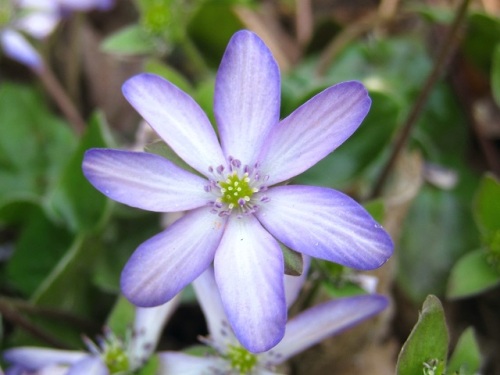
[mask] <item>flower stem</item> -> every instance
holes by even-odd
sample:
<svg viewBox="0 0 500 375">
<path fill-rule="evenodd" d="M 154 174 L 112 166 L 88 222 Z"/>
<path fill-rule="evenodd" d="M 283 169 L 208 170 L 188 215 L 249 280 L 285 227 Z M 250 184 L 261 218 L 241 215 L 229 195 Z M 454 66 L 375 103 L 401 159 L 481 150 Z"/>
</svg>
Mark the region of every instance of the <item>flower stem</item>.
<svg viewBox="0 0 500 375">
<path fill-rule="evenodd" d="M 47 91 L 51 96 L 71 125 L 76 134 L 81 135 L 86 127 L 85 122 L 77 109 L 51 70 L 45 65 L 43 69 L 35 71 Z"/>
<path fill-rule="evenodd" d="M 13 305 L 13 304 L 1 297 L 0 302 L 0 314 L 7 320 L 8 320 L 22 329 L 30 333 L 34 337 L 36 337 L 42 340 L 48 344 L 54 347 L 61 349 L 70 349 L 67 345 L 47 332 L 46 332 L 32 323 L 31 321 L 22 316 L 19 312 Z"/>
<path fill-rule="evenodd" d="M 446 34 L 437 58 L 434 63 L 433 67 L 424 84 L 408 115 L 399 132 L 388 160 L 384 167 L 376 179 L 373 189 L 367 199 L 372 199 L 379 196 L 391 171 L 395 165 L 398 158 L 406 144 L 417 121 L 430 95 L 435 84 L 440 77 L 451 56 L 455 50 L 458 44 L 460 27 L 465 18 L 470 0 L 462 0 L 451 26 Z"/>
</svg>

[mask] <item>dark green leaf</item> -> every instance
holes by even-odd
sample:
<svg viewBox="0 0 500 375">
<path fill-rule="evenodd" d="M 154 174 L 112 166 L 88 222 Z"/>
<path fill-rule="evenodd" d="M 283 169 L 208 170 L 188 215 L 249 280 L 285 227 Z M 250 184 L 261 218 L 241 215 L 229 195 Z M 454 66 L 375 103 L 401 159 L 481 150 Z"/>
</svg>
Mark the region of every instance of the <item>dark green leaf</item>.
<svg viewBox="0 0 500 375">
<path fill-rule="evenodd" d="M 115 304 L 112 310 L 107 319 L 106 326 L 110 328 L 113 333 L 119 337 L 127 337 L 128 332 L 129 333 L 134 321 L 135 315 L 135 306 L 131 303 L 124 297 L 121 294 L 117 299 Z"/>
<path fill-rule="evenodd" d="M 59 261 L 42 283 L 38 287 L 32 298 L 32 302 L 40 306 L 54 307 L 83 316 L 90 316 L 97 306 L 93 306 L 98 300 L 97 296 L 92 288 L 91 277 L 94 272 L 94 268 L 95 262 L 99 254 L 106 250 L 96 240 L 79 236 L 75 240 L 64 255 L 60 257 Z"/>
<path fill-rule="evenodd" d="M 474 217 L 479 228 L 483 236 L 484 236 L 487 241 L 496 231 L 500 230 L 500 182 L 492 174 L 487 174 L 482 179 L 475 197 L 473 209 Z"/>
<path fill-rule="evenodd" d="M 229 1 L 212 0 L 204 2 L 197 10 L 191 19 L 187 27 L 189 35 L 192 39 L 201 53 L 205 56 L 207 61 L 215 68 L 219 65 L 222 55 L 231 36 L 243 26 L 240 21 L 236 16 Z"/>
<path fill-rule="evenodd" d="M 302 254 L 290 249 L 284 245 L 280 244 L 283 254 L 284 258 L 285 274 L 293 276 L 300 276 L 303 271 L 303 259 Z"/>
<path fill-rule="evenodd" d="M 44 97 L 36 91 L 26 86 L 12 84 L 4 81 L 0 85 L 0 205 L 17 199 L 33 201 L 39 201 L 53 185 L 66 161 L 73 151 L 76 144 L 76 138 L 67 124 L 52 115 L 46 108 Z"/>
<path fill-rule="evenodd" d="M 488 263 L 486 250 L 482 249 L 473 251 L 460 258 L 457 263 L 453 266 L 448 284 L 447 297 L 451 299 L 455 299 L 469 297 L 486 291 L 500 284 L 500 273 L 496 270 Z"/>
<path fill-rule="evenodd" d="M 448 335 L 443 308 L 439 299 L 431 295 L 426 298 L 418 320 L 409 337 L 403 346 L 398 358 L 397 367 L 397 375 L 421 375 L 426 373 L 423 371 L 425 364 L 440 369 L 444 369 L 446 364 L 448 347 Z M 442 375 L 443 372 L 436 371 L 435 374 Z"/>
<path fill-rule="evenodd" d="M 40 207 L 30 210 L 30 216 L 28 217 L 16 243 L 14 253 L 7 265 L 7 274 L 11 283 L 17 288 L 28 296 L 32 294 L 42 283 L 70 247 L 73 240 L 72 235 L 64 228 L 53 223 L 45 214 Z"/>
<path fill-rule="evenodd" d="M 68 162 L 60 179 L 57 186 L 49 198 L 49 208 L 54 212 L 57 219 L 62 221 L 75 232 L 86 231 L 86 232 L 95 230 L 102 226 L 103 222 L 109 213 L 111 202 L 101 193 L 94 188 L 85 178 L 82 171 L 82 162 L 85 151 L 93 147 L 107 147 L 110 143 L 105 122 L 101 114 L 95 114 L 91 119 L 88 127 L 79 144 L 77 149 Z"/>
<path fill-rule="evenodd" d="M 481 360 L 481 355 L 478 344 L 474 336 L 474 330 L 471 328 L 467 328 L 462 334 L 459 339 L 449 363 L 447 370 L 447 374 L 473 375 L 477 374 L 480 368 Z"/>
<path fill-rule="evenodd" d="M 479 243 L 478 234 L 471 216 L 469 195 L 459 194 L 458 190 L 444 191 L 425 185 L 421 190 L 413 204 L 404 223 L 402 236 L 400 242 L 400 248 L 405 250 L 399 253 L 397 279 L 399 284 L 411 299 L 415 301 L 422 301 L 428 293 L 443 295 L 446 289 L 446 285 L 451 268 L 460 257 L 472 248 L 476 248 Z"/>
<path fill-rule="evenodd" d="M 479 12 L 471 12 L 468 18 L 468 31 L 465 36 L 465 39 L 463 43 L 463 49 L 468 59 L 474 62 L 476 66 L 482 69 L 484 73 L 489 74 L 491 68 L 493 52 L 500 39 L 500 20 L 496 15 Z"/>
<path fill-rule="evenodd" d="M 500 106 L 500 43 L 496 45 L 494 50 L 493 57 L 491 75 L 491 84 L 493 96 L 496 103 L 499 108 Z"/>
</svg>

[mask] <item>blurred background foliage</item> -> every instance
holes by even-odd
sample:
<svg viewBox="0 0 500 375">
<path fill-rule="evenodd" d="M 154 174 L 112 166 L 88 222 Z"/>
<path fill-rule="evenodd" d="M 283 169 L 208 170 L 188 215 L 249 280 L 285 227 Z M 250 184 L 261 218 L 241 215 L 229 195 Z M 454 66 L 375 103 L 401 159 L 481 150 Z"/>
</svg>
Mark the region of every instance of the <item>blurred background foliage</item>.
<svg viewBox="0 0 500 375">
<path fill-rule="evenodd" d="M 446 355 L 449 346 L 454 347 L 465 328 L 470 342 L 473 328 L 481 349 L 480 361 L 466 371 L 451 359 L 449 370 L 471 375 L 481 365 L 485 373 L 500 373 L 500 319 L 500 146 L 500 4 L 494 0 L 465 1 L 468 9 L 461 19 L 457 14 L 463 1 L 421 0 L 121 0 L 109 11 L 69 15 L 48 39 L 35 44 L 86 122 L 84 134 L 76 134 L 55 104 L 46 85 L 26 68 L 3 57 L 0 64 L 0 310 L 3 320 L 2 347 L 33 344 L 70 348 L 81 348 L 81 332 L 91 336 L 99 332 L 119 295 L 119 274 L 135 247 L 165 226 L 165 217 L 112 203 L 90 186 L 81 173 L 82 152 L 91 147 L 142 148 L 155 139 L 121 95 L 120 86 L 128 77 L 146 70 L 163 76 L 194 97 L 213 121 L 212 104 L 215 72 L 230 36 L 242 27 L 255 31 L 272 50 L 282 71 L 282 117 L 325 88 L 345 80 L 360 80 L 368 87 L 373 103 L 370 113 L 358 131 L 336 151 L 295 179 L 296 183 L 327 186 L 342 190 L 364 203 L 393 235 L 397 251 L 389 263 L 372 274 L 379 278 L 379 291 L 393 297 L 392 309 L 363 332 L 336 337 L 336 355 L 308 352 L 293 364 L 296 373 L 319 373 L 333 363 L 340 374 L 365 373 L 351 360 L 356 352 L 364 353 L 364 363 L 373 375 L 392 373 L 398 361 L 398 373 L 409 374 L 412 362 L 421 357 L 409 343 L 397 362 L 397 354 L 417 320 L 417 312 L 425 301 L 418 324 L 410 337 L 418 337 L 417 327 L 444 323 L 443 302 L 447 327 L 435 342 Z M 330 297 L 355 284 L 339 277 L 353 273 L 316 263 L 311 273 L 313 300 Z M 196 341 L 197 332 L 173 320 L 161 345 L 179 349 Z M 356 337 L 372 337 L 371 344 L 355 347 Z M 407 129 L 400 152 L 393 151 Z M 194 308 L 187 302 L 184 312 Z"/>
</svg>

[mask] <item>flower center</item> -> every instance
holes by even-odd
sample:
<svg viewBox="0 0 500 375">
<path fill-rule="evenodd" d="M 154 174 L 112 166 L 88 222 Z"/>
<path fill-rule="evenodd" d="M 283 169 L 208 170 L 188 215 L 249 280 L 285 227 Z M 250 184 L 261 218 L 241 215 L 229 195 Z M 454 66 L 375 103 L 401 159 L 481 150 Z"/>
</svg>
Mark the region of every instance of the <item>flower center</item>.
<svg viewBox="0 0 500 375">
<path fill-rule="evenodd" d="M 253 188 L 249 185 L 250 179 L 248 173 L 244 173 L 241 179 L 235 171 L 233 174 L 228 176 L 225 181 L 219 181 L 221 195 L 220 199 L 223 203 L 227 204 L 230 209 L 234 208 L 236 205 L 243 206 L 248 202 L 254 193 L 258 191 L 258 188 Z"/>
<path fill-rule="evenodd" d="M 130 363 L 126 344 L 112 333 L 107 327 L 105 331 L 104 337 L 100 337 L 98 341 L 99 345 L 97 345 L 91 340 L 84 336 L 84 341 L 91 353 L 96 356 L 100 356 L 108 369 L 110 374 L 121 374 L 128 373 L 130 369 Z"/>
<path fill-rule="evenodd" d="M 267 175 L 260 175 L 258 169 L 258 163 L 253 166 L 244 165 L 237 159 L 229 157 L 229 172 L 225 171 L 225 167 L 221 165 L 215 168 L 209 166 L 209 172 L 213 175 L 209 180 L 208 185 L 204 186 L 205 191 L 214 193 L 216 199 L 210 202 L 213 208 L 212 212 L 221 216 L 226 215 L 230 215 L 235 209 L 238 215 L 244 215 L 254 213 L 259 205 L 268 201 L 268 197 L 262 194 L 267 188 L 266 181 L 269 179 Z"/>
<path fill-rule="evenodd" d="M 227 349 L 228 349 L 226 355 L 231 365 L 231 368 L 237 372 L 242 375 L 249 374 L 256 365 L 258 361 L 256 355 L 249 352 L 243 347 L 239 346 L 230 345 Z"/>
<path fill-rule="evenodd" d="M 123 373 L 129 370 L 129 361 L 128 356 L 125 350 L 125 348 L 120 345 L 113 345 L 106 348 L 106 350 L 103 354 L 103 360 L 107 366 L 109 370 L 110 374 Z"/>
</svg>

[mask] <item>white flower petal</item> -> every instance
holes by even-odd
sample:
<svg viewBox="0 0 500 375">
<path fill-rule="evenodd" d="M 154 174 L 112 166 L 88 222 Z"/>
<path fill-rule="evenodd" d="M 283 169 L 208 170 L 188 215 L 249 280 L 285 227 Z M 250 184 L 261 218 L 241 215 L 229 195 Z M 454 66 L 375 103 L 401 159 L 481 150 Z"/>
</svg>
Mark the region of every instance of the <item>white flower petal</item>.
<svg viewBox="0 0 500 375">
<path fill-rule="evenodd" d="M 166 159 L 160 156 L 148 153 L 123 151 L 107 149 L 90 149 L 85 154 L 82 166 L 84 175 L 97 189 L 110 198 L 119 202 L 146 210 L 158 212 L 175 212 L 188 210 L 206 205 L 213 196 L 204 190 L 204 185 L 208 184 L 207 180 L 182 169 Z"/>
<path fill-rule="evenodd" d="M 121 283 L 122 292 L 135 306 L 148 307 L 162 305 L 171 299 L 209 267 L 213 259 L 215 251 L 219 245 L 225 226 L 225 219 L 211 213 L 208 208 L 202 208 L 191 211 L 174 223 L 164 231 L 141 244 L 131 257 L 122 272 Z"/>
<path fill-rule="evenodd" d="M 385 297 L 378 295 L 364 295 L 360 296 L 339 299 L 330 301 L 311 308 L 292 319 L 287 323 L 285 335 L 283 339 L 272 351 L 272 353 L 266 353 L 261 356 L 265 362 L 277 365 L 317 343 L 332 335 L 337 334 L 369 318 L 378 313 L 387 307 L 388 301 Z"/>
<path fill-rule="evenodd" d="M 214 110 L 223 149 L 226 157 L 231 156 L 240 160 L 243 164 L 252 165 L 257 161 L 257 157 L 270 129 L 279 122 L 280 100 L 280 74 L 277 64 L 268 48 L 258 36 L 249 31 L 243 30 L 234 34 L 228 45 L 217 74 L 214 101 Z"/>
<path fill-rule="evenodd" d="M 278 244 L 251 214 L 242 218 L 230 217 L 214 260 L 215 276 L 225 310 L 234 332 L 239 341 L 251 352 L 261 352 L 269 349 L 277 344 L 282 338 L 287 315 L 283 281 L 284 266 L 282 253 Z"/>
<path fill-rule="evenodd" d="M 340 83 L 323 91 L 305 103 L 277 125 L 269 135 L 266 146 L 259 159 L 261 164 L 261 174 L 270 176 L 267 183 L 271 185 L 284 181 L 305 171 L 322 159 L 338 147 L 357 129 L 368 112 L 371 104 L 367 91 L 361 83 L 352 81 Z"/>
<path fill-rule="evenodd" d="M 228 322 L 221 299 L 215 279 L 213 267 L 210 267 L 192 283 L 199 303 L 203 311 L 208 328 L 210 338 L 215 348 L 223 355 L 226 351 L 228 345 L 237 345 L 238 342 Z"/>
<path fill-rule="evenodd" d="M 43 62 L 40 55 L 38 53 L 21 34 L 13 30 L 7 29 L 0 31 L 0 42 L 6 55 L 10 58 L 19 62 L 37 71 L 41 71 L 43 68 Z"/>
<path fill-rule="evenodd" d="M 81 360 L 90 354 L 84 352 L 50 349 L 38 347 L 20 347 L 7 350 L 3 353 L 3 355 L 6 361 L 12 364 L 17 364 L 31 370 L 37 370 L 49 365 L 58 364 L 71 365 Z"/>
<path fill-rule="evenodd" d="M 55 12 L 32 12 L 27 15 L 17 20 L 14 25 L 16 28 L 25 32 L 37 39 L 42 39 L 46 37 L 54 30 L 58 23 L 60 19 L 59 15 Z"/>
<path fill-rule="evenodd" d="M 210 176 L 208 169 L 211 165 L 214 169 L 220 165 L 226 166 L 226 162 L 216 136 L 215 132 L 206 115 L 196 102 L 188 95 L 172 84 L 159 76 L 144 73 L 133 77 L 126 81 L 122 89 L 124 95 L 130 103 L 144 118 L 166 143 L 189 165 L 206 176 Z"/>
<path fill-rule="evenodd" d="M 386 262 L 393 252 L 393 244 L 391 238 L 380 225 L 376 223 L 366 210 L 351 198 L 346 195 L 332 189 L 309 186 L 296 186 L 292 185 L 274 187 L 265 192 L 270 201 L 261 205 L 255 214 L 267 230 L 281 242 L 293 250 L 315 257 L 338 263 L 350 267 L 364 270 L 377 268 Z"/>
<path fill-rule="evenodd" d="M 199 357 L 177 352 L 162 352 L 157 354 L 160 360 L 160 371 L 159 375 L 207 375 L 223 373 L 229 369 L 226 361 L 218 357 Z"/>
<path fill-rule="evenodd" d="M 101 358 L 97 356 L 92 356 L 88 356 L 72 366 L 71 367 L 66 375 L 110 375 L 109 371 L 107 367 Z"/>
<path fill-rule="evenodd" d="M 133 334 L 129 350 L 131 357 L 131 368 L 136 369 L 148 360 L 156 348 L 164 327 L 167 322 L 176 309 L 180 301 L 180 295 L 176 295 L 171 301 L 156 307 L 145 308 L 137 307 L 134 321 Z"/>
</svg>

